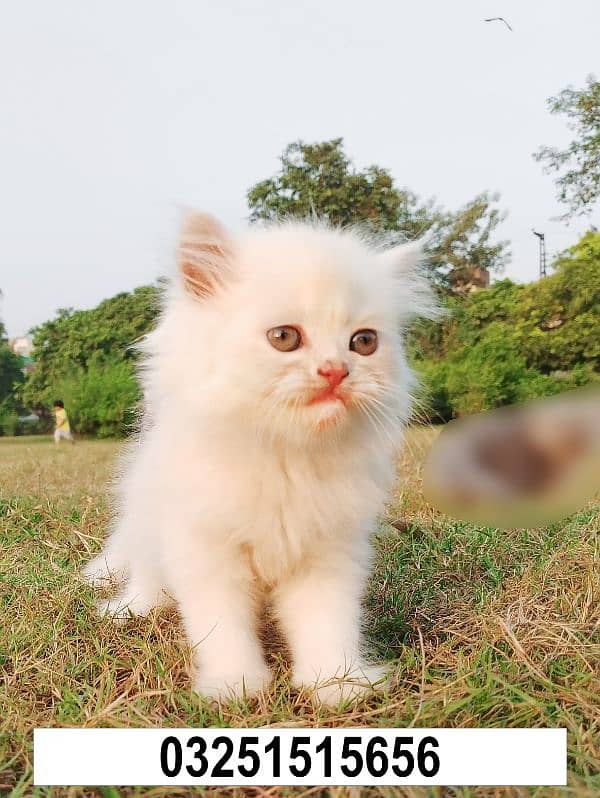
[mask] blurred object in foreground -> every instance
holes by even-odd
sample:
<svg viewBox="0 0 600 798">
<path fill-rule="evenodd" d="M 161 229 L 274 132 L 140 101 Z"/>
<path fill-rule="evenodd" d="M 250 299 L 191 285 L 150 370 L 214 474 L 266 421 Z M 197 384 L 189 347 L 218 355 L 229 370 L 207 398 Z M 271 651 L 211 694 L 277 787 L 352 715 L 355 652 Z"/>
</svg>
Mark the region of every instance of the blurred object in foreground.
<svg viewBox="0 0 600 798">
<path fill-rule="evenodd" d="M 559 520 L 577 510 L 594 496 L 600 485 L 600 392 L 595 389 L 584 389 L 510 408 L 505 408 L 450 422 L 435 441 L 425 464 L 424 491 L 428 501 L 448 515 L 487 526 L 502 527 L 533 527 Z"/>
</svg>

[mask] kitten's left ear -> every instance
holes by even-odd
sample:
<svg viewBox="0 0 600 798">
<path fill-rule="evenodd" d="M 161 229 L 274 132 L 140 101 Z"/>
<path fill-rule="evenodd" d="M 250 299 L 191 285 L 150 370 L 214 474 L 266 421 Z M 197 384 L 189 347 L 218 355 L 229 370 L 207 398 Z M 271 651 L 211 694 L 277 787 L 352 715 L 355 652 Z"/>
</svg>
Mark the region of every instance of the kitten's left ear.
<svg viewBox="0 0 600 798">
<path fill-rule="evenodd" d="M 420 239 L 400 244 L 384 251 L 380 257 L 386 261 L 389 267 L 397 277 L 403 279 L 421 271 L 420 268 L 424 259 L 424 242 Z"/>
<path fill-rule="evenodd" d="M 396 280 L 403 308 L 403 315 L 406 319 L 413 317 L 436 318 L 440 315 L 440 310 L 432 289 L 431 280 L 427 277 L 424 267 L 424 262 L 426 258 L 424 251 L 424 241 L 421 239 L 397 245 L 385 251 L 379 255 Z"/>
<path fill-rule="evenodd" d="M 203 299 L 215 293 L 218 287 L 225 282 L 231 270 L 232 250 L 232 243 L 227 233 L 219 221 L 209 214 L 197 212 L 189 212 L 185 218 L 180 233 L 177 252 L 178 265 L 186 290 L 194 296 Z"/>
</svg>

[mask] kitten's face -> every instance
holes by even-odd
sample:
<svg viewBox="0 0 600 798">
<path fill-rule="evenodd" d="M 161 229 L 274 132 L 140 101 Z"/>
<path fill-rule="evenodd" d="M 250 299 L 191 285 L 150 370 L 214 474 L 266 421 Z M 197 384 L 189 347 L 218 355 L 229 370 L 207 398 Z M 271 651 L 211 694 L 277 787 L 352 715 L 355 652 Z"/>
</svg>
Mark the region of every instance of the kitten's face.
<svg viewBox="0 0 600 798">
<path fill-rule="evenodd" d="M 198 325 L 195 335 L 205 335 L 210 328 L 210 356 L 206 365 L 210 379 L 205 380 L 204 390 L 210 392 L 213 409 L 260 431 L 292 438 L 301 443 L 358 428 L 370 427 L 388 436 L 408 412 L 411 375 L 404 358 L 400 328 L 402 317 L 407 315 L 409 294 L 400 272 L 404 253 L 375 253 L 353 235 L 308 226 L 286 225 L 255 233 L 227 249 L 227 276 L 207 294 L 203 291 L 193 299 Z M 208 247 L 214 256 L 214 241 Z"/>
</svg>

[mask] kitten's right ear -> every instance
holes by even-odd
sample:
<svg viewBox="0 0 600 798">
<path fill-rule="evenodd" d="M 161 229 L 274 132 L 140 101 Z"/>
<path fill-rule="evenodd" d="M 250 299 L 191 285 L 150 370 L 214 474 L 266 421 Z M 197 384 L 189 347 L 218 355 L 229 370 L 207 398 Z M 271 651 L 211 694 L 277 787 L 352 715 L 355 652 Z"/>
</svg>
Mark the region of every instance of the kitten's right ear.
<svg viewBox="0 0 600 798">
<path fill-rule="evenodd" d="M 378 257 L 383 260 L 394 276 L 397 285 L 398 295 L 402 300 L 402 308 L 403 318 L 407 320 L 416 317 L 435 319 L 443 315 L 434 293 L 432 284 L 422 267 L 424 256 L 424 239 L 400 244 L 383 251 Z"/>
<path fill-rule="evenodd" d="M 186 290 L 193 295 L 202 299 L 209 297 L 225 282 L 231 268 L 232 250 L 232 243 L 226 231 L 217 219 L 208 214 L 197 212 L 189 212 L 185 218 L 180 233 L 177 252 L 178 265 Z"/>
</svg>

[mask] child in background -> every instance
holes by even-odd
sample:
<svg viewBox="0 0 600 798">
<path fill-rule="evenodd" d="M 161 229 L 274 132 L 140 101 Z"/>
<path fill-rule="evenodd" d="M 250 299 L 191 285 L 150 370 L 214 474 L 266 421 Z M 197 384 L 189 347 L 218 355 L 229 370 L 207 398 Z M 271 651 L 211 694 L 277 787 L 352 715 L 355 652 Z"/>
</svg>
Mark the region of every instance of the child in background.
<svg viewBox="0 0 600 798">
<path fill-rule="evenodd" d="M 56 427 L 54 433 L 55 444 L 58 445 L 62 437 L 74 443 L 67 414 L 64 408 L 64 404 L 62 400 L 56 400 L 53 405 L 56 421 Z"/>
</svg>

